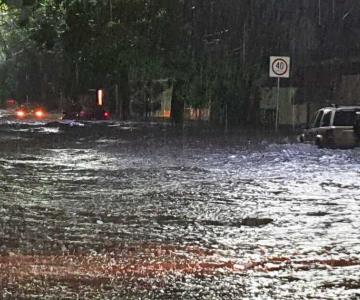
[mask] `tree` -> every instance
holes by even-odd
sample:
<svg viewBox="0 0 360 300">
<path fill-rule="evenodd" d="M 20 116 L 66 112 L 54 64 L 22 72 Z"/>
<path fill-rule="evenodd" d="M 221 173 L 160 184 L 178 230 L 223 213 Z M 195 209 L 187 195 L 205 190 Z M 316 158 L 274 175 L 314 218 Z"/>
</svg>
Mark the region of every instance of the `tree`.
<svg viewBox="0 0 360 300">
<path fill-rule="evenodd" d="M 181 112 L 186 103 L 195 107 L 211 107 L 211 119 L 218 123 L 242 124 L 257 123 L 257 115 L 259 108 L 259 87 L 270 83 L 267 76 L 269 55 L 288 55 L 292 57 L 293 74 L 301 73 L 306 65 L 319 63 L 313 57 L 345 61 L 360 49 L 357 42 L 360 32 L 357 20 L 360 13 L 360 5 L 353 1 L 323 1 L 319 2 L 310 0 L 298 1 L 273 0 L 265 1 L 237 0 L 132 0 L 62 0 L 31 0 L 31 7 L 22 5 L 6 7 L 0 30 L 2 70 L 9 71 L 0 76 L 2 94 L 7 95 L 14 93 L 22 99 L 26 95 L 54 103 L 62 95 L 70 96 L 87 92 L 98 87 L 108 88 L 113 101 L 117 85 L 121 102 L 122 119 L 128 118 L 130 112 L 131 82 L 137 82 L 137 88 L 145 91 L 149 82 L 167 78 L 173 83 L 173 97 L 172 116 L 174 122 L 182 122 Z M 110 105 L 113 109 L 117 106 L 112 101 Z"/>
</svg>

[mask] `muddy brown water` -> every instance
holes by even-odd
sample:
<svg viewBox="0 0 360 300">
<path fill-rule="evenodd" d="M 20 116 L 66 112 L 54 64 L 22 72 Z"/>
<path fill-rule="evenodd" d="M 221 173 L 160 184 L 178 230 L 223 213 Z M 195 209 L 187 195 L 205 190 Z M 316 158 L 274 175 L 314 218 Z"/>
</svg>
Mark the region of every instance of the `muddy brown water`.
<svg viewBox="0 0 360 300">
<path fill-rule="evenodd" d="M 34 298 L 57 299 L 93 298 L 112 299 L 355 299 L 360 296 L 360 244 L 359 239 L 360 211 L 360 150 L 327 150 L 297 143 L 292 134 L 273 136 L 267 133 L 224 132 L 202 127 L 187 127 L 176 129 L 164 124 L 119 123 L 115 122 L 72 123 L 46 122 L 19 122 L 3 119 L 0 125 L 0 240 L 1 294 L 4 299 Z"/>
</svg>

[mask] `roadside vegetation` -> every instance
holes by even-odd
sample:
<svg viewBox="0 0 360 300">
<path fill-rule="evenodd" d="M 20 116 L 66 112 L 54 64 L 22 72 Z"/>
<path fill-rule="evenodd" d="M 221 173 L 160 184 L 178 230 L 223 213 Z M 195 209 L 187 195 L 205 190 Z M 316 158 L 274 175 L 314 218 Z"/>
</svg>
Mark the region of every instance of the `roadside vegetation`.
<svg viewBox="0 0 360 300">
<path fill-rule="evenodd" d="M 268 79 L 268 60 L 270 55 L 286 55 L 292 57 L 292 75 L 288 85 L 296 85 L 305 66 L 321 63 L 323 58 L 343 60 L 350 59 L 349 55 L 359 48 L 357 44 L 358 26 L 355 16 L 359 14 L 360 4 L 356 1 L 299 1 L 280 1 L 218 0 L 214 1 L 196 0 L 171 1 L 157 0 L 139 0 L 135 1 L 121 0 L 64 0 L 9 0 L 1 2 L 0 45 L 0 98 L 3 103 L 7 98 L 39 100 L 51 108 L 57 108 L 67 99 L 101 87 L 107 90 L 111 110 L 118 112 L 118 117 L 124 120 L 130 118 L 130 99 L 143 100 L 153 96 L 154 90 L 153 83 L 165 79 L 173 88 L 171 115 L 174 122 L 181 122 L 183 106 L 188 104 L 195 108 L 209 107 L 211 122 L 223 124 L 227 122 L 236 125 L 257 124 L 261 86 L 276 84 Z M 116 98 L 120 99 L 121 107 L 117 109 Z"/>
</svg>

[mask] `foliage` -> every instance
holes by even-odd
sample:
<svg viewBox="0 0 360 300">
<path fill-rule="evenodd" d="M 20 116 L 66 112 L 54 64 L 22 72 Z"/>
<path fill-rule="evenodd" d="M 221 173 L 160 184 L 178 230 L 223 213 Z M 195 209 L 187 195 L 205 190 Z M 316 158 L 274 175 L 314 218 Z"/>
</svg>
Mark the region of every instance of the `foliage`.
<svg viewBox="0 0 360 300">
<path fill-rule="evenodd" d="M 149 81 L 168 78 L 177 83 L 176 98 L 195 107 L 212 106 L 213 119 L 223 122 L 225 110 L 234 112 L 230 119 L 231 123 L 242 123 L 250 121 L 245 116 L 251 114 L 258 101 L 258 88 L 267 83 L 268 56 L 273 55 L 290 55 L 294 63 L 292 69 L 294 75 L 306 65 L 311 64 L 315 53 L 325 57 L 346 59 L 348 53 L 355 53 L 360 46 L 355 42 L 360 32 L 356 21 L 360 11 L 360 5 L 356 3 L 322 2 L 321 7 L 317 1 L 282 1 L 218 0 L 214 1 L 198 0 L 89 0 L 38 0 L 16 5 L 20 1 L 2 1 L 2 22 L 0 27 L 1 87 L 2 96 L 15 95 L 23 99 L 26 95 L 55 103 L 61 95 L 69 96 L 85 93 L 90 89 L 105 87 L 110 91 L 110 98 L 114 99 L 114 85 L 118 83 L 121 92 L 128 90 L 130 82 L 142 82 L 144 90 Z M 129 97 L 123 92 L 124 101 Z M 12 4 L 6 7 L 5 2 Z"/>
</svg>

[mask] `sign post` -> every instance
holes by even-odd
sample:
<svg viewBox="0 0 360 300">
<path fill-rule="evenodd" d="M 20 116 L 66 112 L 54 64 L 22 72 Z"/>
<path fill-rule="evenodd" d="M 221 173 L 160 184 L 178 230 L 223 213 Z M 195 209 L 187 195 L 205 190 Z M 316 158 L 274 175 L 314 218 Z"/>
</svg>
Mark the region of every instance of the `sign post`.
<svg viewBox="0 0 360 300">
<path fill-rule="evenodd" d="M 269 76 L 272 78 L 277 78 L 277 90 L 276 109 L 275 126 L 275 130 L 278 131 L 279 121 L 279 109 L 280 87 L 280 79 L 283 78 L 289 78 L 290 76 L 290 57 L 270 56 L 270 65 Z"/>
</svg>

